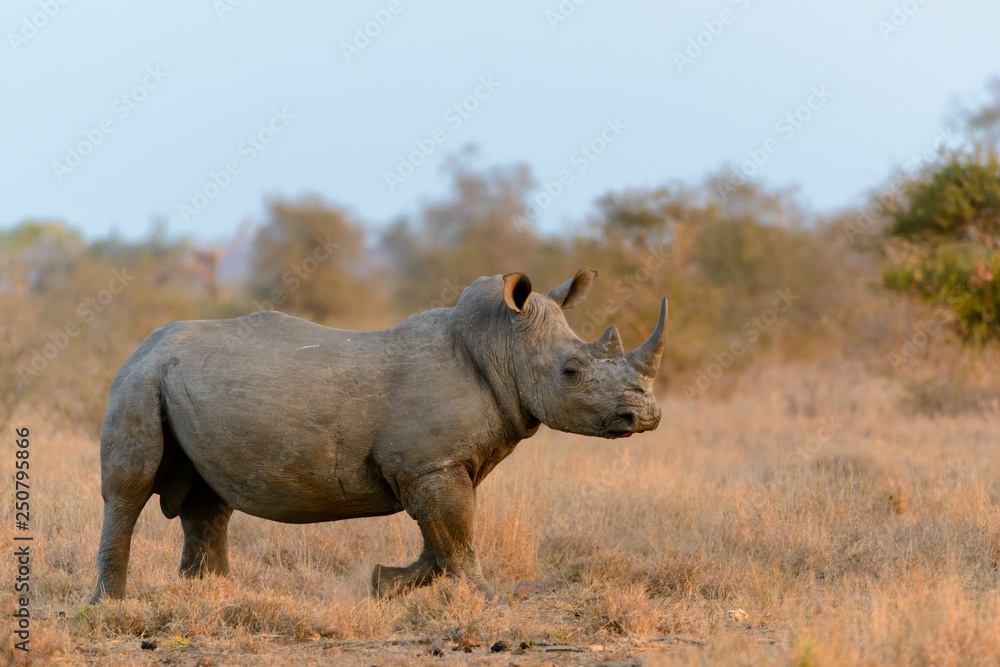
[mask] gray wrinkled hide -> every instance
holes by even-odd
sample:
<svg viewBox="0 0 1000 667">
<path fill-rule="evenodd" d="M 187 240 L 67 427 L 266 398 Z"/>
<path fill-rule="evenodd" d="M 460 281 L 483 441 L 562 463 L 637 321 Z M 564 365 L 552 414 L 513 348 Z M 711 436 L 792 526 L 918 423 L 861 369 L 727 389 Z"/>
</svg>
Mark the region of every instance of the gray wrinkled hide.
<svg viewBox="0 0 1000 667">
<path fill-rule="evenodd" d="M 372 332 L 339 331 L 276 312 L 260 312 L 233 320 L 172 322 L 156 329 L 124 363 L 113 382 L 101 436 L 102 494 L 106 505 L 98 559 L 99 579 L 92 601 L 124 595 L 132 529 L 145 503 L 156 492 L 166 517 L 180 516 L 185 535 L 180 571 L 189 575 L 228 572 L 227 527 L 233 509 L 278 522 L 303 523 L 392 514 L 405 509 L 419 524 L 426 546 L 416 562 L 405 568 L 376 566 L 372 579 L 373 593 L 388 596 L 425 583 L 441 573 L 465 577 L 489 598 L 505 604 L 483 578 L 472 543 L 475 488 L 519 441 L 534 434 L 541 423 L 563 431 L 605 437 L 621 437 L 656 428 L 661 414 L 651 392 L 664 344 L 665 300 L 657 328 L 642 347 L 625 355 L 614 327 L 590 345 L 573 335 L 560 310 L 582 302 L 597 272 L 584 270 L 545 296 L 534 292 L 523 274 L 480 278 L 464 291 L 456 307 L 423 312 L 390 329 Z"/>
</svg>

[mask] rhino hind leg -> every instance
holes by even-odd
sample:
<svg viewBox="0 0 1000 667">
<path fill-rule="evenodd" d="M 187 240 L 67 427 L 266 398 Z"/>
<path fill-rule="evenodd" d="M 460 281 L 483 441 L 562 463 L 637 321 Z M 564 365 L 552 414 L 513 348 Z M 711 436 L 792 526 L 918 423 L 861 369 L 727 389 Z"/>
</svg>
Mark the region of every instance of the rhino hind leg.
<svg viewBox="0 0 1000 667">
<path fill-rule="evenodd" d="M 97 557 L 99 574 L 96 589 L 90 600 L 89 604 L 97 604 L 105 597 L 116 599 L 124 597 L 125 592 L 132 534 L 137 520 L 151 492 L 141 501 L 136 497 L 109 496 L 105 501 L 101 541 Z"/>
<path fill-rule="evenodd" d="M 401 593 L 410 588 L 430 584 L 435 574 L 442 573 L 451 577 L 463 577 L 489 601 L 502 609 L 509 609 L 509 605 L 484 578 L 473 544 L 473 528 L 475 505 L 475 490 L 466 470 L 460 467 L 453 467 L 445 470 L 421 476 L 410 487 L 404 495 L 404 507 L 417 521 L 425 541 L 425 549 L 420 558 L 408 568 L 388 568 L 377 565 L 372 576 L 373 594 L 383 595 L 383 590 L 390 595 Z"/>
<path fill-rule="evenodd" d="M 124 598 L 132 535 L 137 519 L 152 494 L 156 476 L 163 449 L 162 421 L 160 416 L 158 391 L 141 391 L 135 393 L 146 398 L 145 403 L 135 404 L 129 402 L 130 393 L 122 392 L 123 399 L 110 402 L 101 435 L 102 496 L 104 500 L 104 510 L 100 544 L 97 555 L 98 583 L 89 604 L 97 604 L 103 597 Z"/>
<path fill-rule="evenodd" d="M 228 545 L 228 525 L 233 509 L 213 491 L 201 477 L 194 473 L 195 478 L 188 493 L 180 507 L 180 516 L 184 534 L 184 542 L 181 559 L 180 574 L 191 577 L 200 577 L 206 572 L 226 576 L 229 572 Z"/>
</svg>

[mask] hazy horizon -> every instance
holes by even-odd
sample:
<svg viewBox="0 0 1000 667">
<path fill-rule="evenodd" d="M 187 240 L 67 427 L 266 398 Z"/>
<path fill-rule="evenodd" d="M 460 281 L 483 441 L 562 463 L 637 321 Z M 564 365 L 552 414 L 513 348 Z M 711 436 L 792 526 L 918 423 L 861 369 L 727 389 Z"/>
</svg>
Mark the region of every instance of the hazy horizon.
<svg viewBox="0 0 1000 667">
<path fill-rule="evenodd" d="M 392 0 L 347 7 L 310 3 L 272 8 L 234 0 L 166 7 L 103 6 L 16 1 L 7 14 L 0 70 L 18 101 L 0 110 L 5 130 L 0 229 L 28 219 L 58 219 L 94 238 L 115 229 L 127 239 L 147 236 L 153 219 L 164 219 L 169 233 L 208 240 L 231 236 L 244 219 L 264 217 L 264 198 L 316 195 L 375 225 L 415 212 L 421 202 L 444 195 L 450 181 L 439 170 L 443 160 L 471 144 L 479 147 L 478 165 L 526 163 L 541 185 L 569 171 L 569 182 L 537 218 L 544 230 L 581 218 L 606 190 L 653 186 L 677 179 L 690 183 L 757 156 L 753 178 L 776 187 L 798 186 L 804 204 L 820 212 L 860 204 L 866 191 L 948 132 L 948 113 L 977 102 L 1000 66 L 993 28 L 1000 23 L 1000 5 L 974 0 L 952 3 L 852 1 L 824 7 L 736 0 L 662 8 L 649 1 L 621 7 L 569 0 L 489 6 L 452 3 L 432 6 Z"/>
</svg>

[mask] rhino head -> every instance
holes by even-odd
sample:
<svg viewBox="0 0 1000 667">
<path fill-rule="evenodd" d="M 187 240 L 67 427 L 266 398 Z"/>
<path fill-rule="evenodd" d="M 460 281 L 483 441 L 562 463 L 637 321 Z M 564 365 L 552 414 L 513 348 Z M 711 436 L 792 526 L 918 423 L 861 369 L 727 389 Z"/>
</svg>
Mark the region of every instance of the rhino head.
<svg viewBox="0 0 1000 667">
<path fill-rule="evenodd" d="M 666 298 L 662 301 L 658 322 L 649 339 L 635 350 L 625 353 L 618 330 L 611 326 L 593 344 L 582 341 L 570 328 L 562 311 L 577 305 L 585 299 L 596 275 L 595 270 L 581 269 L 575 276 L 547 294 L 533 293 L 530 281 L 524 274 L 514 273 L 503 276 L 503 299 L 509 327 L 514 380 L 521 408 L 552 429 L 591 436 L 617 438 L 655 429 L 659 424 L 661 412 L 652 392 L 664 348 L 667 311 Z"/>
</svg>

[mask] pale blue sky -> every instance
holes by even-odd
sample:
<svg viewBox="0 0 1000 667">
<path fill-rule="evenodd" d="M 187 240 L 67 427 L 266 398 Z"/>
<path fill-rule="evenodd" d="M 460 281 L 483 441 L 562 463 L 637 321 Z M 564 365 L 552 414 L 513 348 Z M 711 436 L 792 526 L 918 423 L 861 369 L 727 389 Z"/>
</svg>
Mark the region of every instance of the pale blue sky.
<svg viewBox="0 0 1000 667">
<path fill-rule="evenodd" d="M 678 178 L 694 183 L 727 162 L 737 164 L 773 138 L 772 153 L 756 174 L 771 185 L 799 185 L 805 202 L 821 211 L 857 203 L 866 189 L 885 177 L 890 168 L 933 144 L 955 100 L 973 101 L 989 78 L 1000 74 L 1000 4 L 993 0 L 844 0 L 819 4 L 788 0 L 717 0 L 713 2 L 583 2 L 566 21 L 552 27 L 545 12 L 558 10 L 560 1 L 444 2 L 270 3 L 246 0 L 220 18 L 212 0 L 148 3 L 17 0 L 5 4 L 0 62 L 5 103 L 1 105 L 0 228 L 30 217 L 61 219 L 94 238 L 116 228 L 130 239 L 147 233 L 153 216 L 167 219 L 169 232 L 211 239 L 229 236 L 246 216 L 262 217 L 264 197 L 315 194 L 353 210 L 361 219 L 380 224 L 444 193 L 448 183 L 438 168 L 443 158 L 471 142 L 480 145 L 482 165 L 525 161 L 542 181 L 569 169 L 573 180 L 539 218 L 548 230 L 581 218 L 608 189 L 654 185 Z M 384 173 L 440 127 L 432 156 L 391 192 Z M 389 4 L 400 11 L 349 63 L 340 46 Z M 239 170 L 200 213 L 184 221 L 184 205 L 231 161 Z M 728 9 L 702 54 L 679 71 L 674 55 Z M 52 166 L 102 124 L 113 129 L 70 171 Z M 776 125 L 822 86 L 831 93 L 792 134 Z M 617 117 L 619 134 L 593 162 L 573 154 Z M 468 118 L 446 113 L 490 77 L 500 86 L 478 88 L 482 100 Z M 904 5 L 912 12 L 898 30 L 884 37 L 878 25 Z M 59 9 L 36 33 L 23 28 L 47 1 Z M 273 140 L 259 151 L 243 141 L 258 133 Z"/>
</svg>

